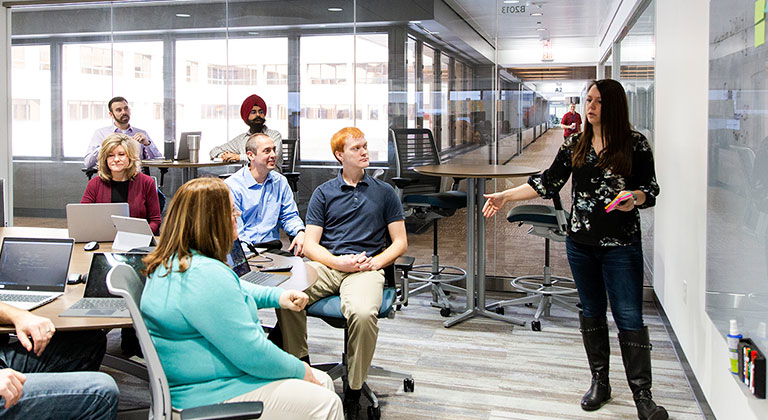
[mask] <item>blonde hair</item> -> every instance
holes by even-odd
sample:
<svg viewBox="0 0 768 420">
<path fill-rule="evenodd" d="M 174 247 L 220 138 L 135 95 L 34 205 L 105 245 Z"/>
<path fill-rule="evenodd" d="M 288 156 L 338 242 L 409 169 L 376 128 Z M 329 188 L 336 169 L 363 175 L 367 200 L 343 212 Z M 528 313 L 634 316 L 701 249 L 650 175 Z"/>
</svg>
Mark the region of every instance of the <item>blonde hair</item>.
<svg viewBox="0 0 768 420">
<path fill-rule="evenodd" d="M 141 162 L 139 158 L 139 143 L 127 135 L 120 133 L 113 133 L 106 137 L 102 143 L 98 157 L 98 174 L 101 180 L 105 182 L 112 182 L 112 174 L 107 163 L 107 157 L 117 146 L 122 146 L 129 160 L 126 170 L 127 180 L 133 180 L 139 172 Z"/>
<path fill-rule="evenodd" d="M 173 257 L 178 258 L 178 272 L 187 271 L 193 249 L 206 256 L 224 262 L 233 245 L 236 235 L 231 219 L 232 209 L 229 187 L 219 178 L 206 177 L 191 180 L 180 187 L 174 195 L 166 214 L 165 221 L 162 225 L 159 242 L 155 251 L 143 258 L 146 269 L 146 276 L 152 273 L 162 264 L 170 272 Z"/>
<path fill-rule="evenodd" d="M 364 135 L 362 131 L 355 127 L 345 127 L 340 130 L 333 135 L 330 142 L 332 152 L 336 160 L 340 162 L 336 156 L 336 152 L 340 152 L 343 153 L 347 138 L 358 139 L 364 137 Z"/>
</svg>

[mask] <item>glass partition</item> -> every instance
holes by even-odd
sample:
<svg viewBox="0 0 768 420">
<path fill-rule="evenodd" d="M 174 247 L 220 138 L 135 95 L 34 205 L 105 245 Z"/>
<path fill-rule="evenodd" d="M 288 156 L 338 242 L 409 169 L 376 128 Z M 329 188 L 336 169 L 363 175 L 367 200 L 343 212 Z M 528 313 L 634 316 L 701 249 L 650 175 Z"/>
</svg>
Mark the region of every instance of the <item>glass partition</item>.
<svg viewBox="0 0 768 420">
<path fill-rule="evenodd" d="M 730 319 L 737 320 L 743 334 L 754 339 L 761 348 L 767 347 L 766 326 L 768 319 L 768 296 L 765 285 L 768 274 L 768 189 L 768 171 L 765 163 L 768 156 L 768 72 L 765 65 L 768 60 L 768 46 L 763 42 L 765 11 L 756 10 L 754 2 L 726 1 L 710 2 L 710 15 L 719 17 L 710 21 L 710 65 L 708 167 L 707 228 L 707 285 L 706 303 L 707 313 L 723 335 L 728 333 Z"/>
</svg>

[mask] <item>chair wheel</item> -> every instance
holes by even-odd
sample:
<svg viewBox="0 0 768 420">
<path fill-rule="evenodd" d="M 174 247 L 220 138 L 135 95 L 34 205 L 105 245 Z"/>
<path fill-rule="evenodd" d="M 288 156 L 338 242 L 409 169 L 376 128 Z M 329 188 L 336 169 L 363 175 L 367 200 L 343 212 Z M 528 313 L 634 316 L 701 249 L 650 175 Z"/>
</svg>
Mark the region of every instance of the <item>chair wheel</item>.
<svg viewBox="0 0 768 420">
<path fill-rule="evenodd" d="M 496 309 L 495 307 L 495 312 L 500 315 L 504 315 L 505 314 L 505 310 L 504 307 L 497 307 Z"/>
<path fill-rule="evenodd" d="M 541 331 L 541 322 L 537 320 L 533 320 L 535 321 L 531 321 L 531 327 L 532 331 Z"/>
<path fill-rule="evenodd" d="M 404 381 L 403 387 L 405 392 L 414 392 L 414 388 L 415 384 L 413 379 L 409 378 L 405 378 Z"/>
<path fill-rule="evenodd" d="M 368 414 L 368 419 L 371 420 L 380 420 L 381 416 L 380 407 L 377 407 L 369 406 L 367 410 Z"/>
<path fill-rule="evenodd" d="M 401 311 L 402 309 L 402 305 L 396 305 L 396 311 Z"/>
<path fill-rule="evenodd" d="M 452 291 L 446 290 L 443 291 L 446 296 L 450 296 L 451 292 Z"/>
<path fill-rule="evenodd" d="M 451 308 L 441 308 L 440 311 L 440 315 L 444 317 L 449 317 L 451 313 Z"/>
<path fill-rule="evenodd" d="M 533 307 L 533 304 L 531 303 L 526 303 L 523 305 L 529 308 Z"/>
</svg>

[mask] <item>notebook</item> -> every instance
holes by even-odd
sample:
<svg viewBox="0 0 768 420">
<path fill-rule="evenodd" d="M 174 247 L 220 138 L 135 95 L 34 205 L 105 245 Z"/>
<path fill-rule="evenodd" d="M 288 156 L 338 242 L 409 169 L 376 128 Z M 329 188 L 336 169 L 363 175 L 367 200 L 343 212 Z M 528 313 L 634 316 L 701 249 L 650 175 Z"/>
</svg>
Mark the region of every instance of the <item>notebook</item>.
<svg viewBox="0 0 768 420">
<path fill-rule="evenodd" d="M 256 271 L 252 271 L 249 265 L 246 257 L 243 251 L 241 241 L 236 239 L 230 252 L 227 257 L 227 263 L 240 278 L 243 281 L 258 285 L 275 287 L 281 284 L 290 278 L 290 276 L 272 273 L 264 273 Z"/>
<path fill-rule="evenodd" d="M 144 282 L 146 278 L 140 272 L 145 268 L 142 259 L 146 254 L 134 253 L 121 254 L 117 253 L 94 253 L 86 280 L 84 297 L 58 316 L 65 317 L 101 317 L 114 318 L 131 317 L 123 298 L 110 294 L 106 285 L 106 275 L 112 267 L 122 263 L 131 265 Z"/>
<path fill-rule="evenodd" d="M 0 250 L 0 301 L 9 305 L 26 310 L 31 310 L 52 301 L 64 293 L 74 241 L 73 239 L 55 239 L 19 238 L 5 237 Z"/>
<path fill-rule="evenodd" d="M 75 239 L 75 242 L 88 242 L 92 241 L 103 242 L 108 242 L 113 240 L 117 232 L 111 219 L 111 215 L 124 216 L 129 216 L 129 207 L 128 203 L 76 203 L 66 205 L 67 225 L 70 237 Z"/>
<path fill-rule="evenodd" d="M 181 134 L 175 159 L 173 160 L 181 161 L 185 160 L 189 160 L 189 149 L 187 139 L 188 135 L 197 135 L 201 136 L 201 131 L 196 131 L 192 132 L 182 132 Z"/>
</svg>

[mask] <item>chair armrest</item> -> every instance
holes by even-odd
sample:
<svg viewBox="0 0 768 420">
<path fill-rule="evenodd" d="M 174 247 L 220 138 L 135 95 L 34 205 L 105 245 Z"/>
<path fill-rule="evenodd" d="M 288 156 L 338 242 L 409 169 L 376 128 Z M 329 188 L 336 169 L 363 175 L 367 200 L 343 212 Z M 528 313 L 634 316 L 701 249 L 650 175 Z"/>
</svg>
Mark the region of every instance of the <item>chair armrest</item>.
<svg viewBox="0 0 768 420">
<path fill-rule="evenodd" d="M 294 178 L 298 179 L 299 178 L 301 173 L 299 172 L 285 172 L 281 174 L 289 179 Z"/>
<path fill-rule="evenodd" d="M 419 180 L 417 179 L 408 178 L 400 177 L 394 177 L 390 180 L 395 184 L 397 188 L 402 189 L 411 185 L 413 185 L 419 182 Z"/>
<path fill-rule="evenodd" d="M 395 264 L 395 268 L 402 271 L 406 273 L 412 269 L 416 258 L 409 256 L 401 256 L 396 259 Z"/>
<path fill-rule="evenodd" d="M 204 420 L 213 419 L 240 420 L 257 419 L 261 416 L 263 409 L 263 402 L 241 402 L 216 404 L 186 409 L 180 412 L 180 416 L 182 420 Z"/>
<path fill-rule="evenodd" d="M 567 226 L 566 213 L 563 208 L 559 193 L 552 196 L 553 203 L 555 210 L 555 215 L 559 226 L 563 233 L 568 231 Z"/>
<path fill-rule="evenodd" d="M 451 186 L 451 190 L 453 191 L 457 191 L 458 190 L 460 181 L 464 180 L 466 178 L 454 177 L 453 178 L 453 182 Z"/>
</svg>

